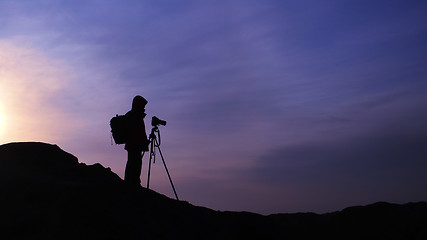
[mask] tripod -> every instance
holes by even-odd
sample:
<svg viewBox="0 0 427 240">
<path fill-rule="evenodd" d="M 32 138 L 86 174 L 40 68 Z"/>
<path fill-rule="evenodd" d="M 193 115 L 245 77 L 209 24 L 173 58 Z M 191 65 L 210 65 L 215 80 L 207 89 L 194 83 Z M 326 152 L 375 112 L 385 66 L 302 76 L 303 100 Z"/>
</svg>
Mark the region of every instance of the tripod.
<svg viewBox="0 0 427 240">
<path fill-rule="evenodd" d="M 160 149 L 160 132 L 158 128 L 158 126 L 154 126 L 151 131 L 151 132 L 149 136 L 150 148 L 149 167 L 148 172 L 147 189 L 149 189 L 150 175 L 152 158 L 153 159 L 153 163 L 155 163 L 156 147 L 157 148 L 159 152 L 165 169 L 175 195 L 176 199 L 179 200 L 178 196 L 175 189 L 170 175 L 165 162 L 164 158 Z M 158 137 L 159 140 L 157 140 L 157 135 Z"/>
</svg>

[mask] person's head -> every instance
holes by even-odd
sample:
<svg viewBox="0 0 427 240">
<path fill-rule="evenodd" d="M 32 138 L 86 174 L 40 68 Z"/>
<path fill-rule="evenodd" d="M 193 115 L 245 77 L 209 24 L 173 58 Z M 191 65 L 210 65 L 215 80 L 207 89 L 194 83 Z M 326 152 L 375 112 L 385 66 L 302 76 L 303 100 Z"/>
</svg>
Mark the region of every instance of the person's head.
<svg viewBox="0 0 427 240">
<path fill-rule="evenodd" d="M 141 111 L 143 111 L 144 110 L 146 105 L 149 102 L 146 99 L 141 96 L 138 95 L 133 98 L 132 106 L 132 110 Z"/>
</svg>

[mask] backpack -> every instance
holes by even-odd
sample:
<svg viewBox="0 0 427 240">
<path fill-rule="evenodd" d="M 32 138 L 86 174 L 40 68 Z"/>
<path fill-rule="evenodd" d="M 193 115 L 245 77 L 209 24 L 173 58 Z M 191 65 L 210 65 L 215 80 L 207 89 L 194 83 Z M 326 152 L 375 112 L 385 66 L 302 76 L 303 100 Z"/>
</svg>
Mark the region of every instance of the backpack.
<svg viewBox="0 0 427 240">
<path fill-rule="evenodd" d="M 115 143 L 118 144 L 125 144 L 127 140 L 127 132 L 128 134 L 127 127 L 127 123 L 126 116 L 124 115 L 118 115 L 117 113 L 117 115 L 113 117 L 110 121 L 111 132 Z"/>
</svg>

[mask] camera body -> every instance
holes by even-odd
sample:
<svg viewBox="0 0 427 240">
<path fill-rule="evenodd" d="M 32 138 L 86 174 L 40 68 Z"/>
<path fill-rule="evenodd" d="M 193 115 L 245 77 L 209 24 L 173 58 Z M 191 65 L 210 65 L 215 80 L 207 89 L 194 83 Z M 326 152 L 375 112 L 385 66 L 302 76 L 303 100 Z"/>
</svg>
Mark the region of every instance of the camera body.
<svg viewBox="0 0 427 240">
<path fill-rule="evenodd" d="M 154 127 L 157 127 L 159 125 L 165 126 L 167 122 L 164 120 L 162 120 L 155 116 L 153 116 L 151 121 L 151 125 Z"/>
</svg>

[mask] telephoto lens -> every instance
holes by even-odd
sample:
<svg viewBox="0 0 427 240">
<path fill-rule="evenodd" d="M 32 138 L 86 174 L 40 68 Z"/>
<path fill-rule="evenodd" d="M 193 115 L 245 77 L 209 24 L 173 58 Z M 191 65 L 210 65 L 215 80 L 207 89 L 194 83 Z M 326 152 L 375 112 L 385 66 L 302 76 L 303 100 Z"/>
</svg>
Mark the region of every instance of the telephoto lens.
<svg viewBox="0 0 427 240">
<path fill-rule="evenodd" d="M 154 127 L 158 126 L 159 125 L 165 126 L 167 122 L 164 120 L 162 120 L 155 116 L 152 117 L 151 125 Z"/>
</svg>

